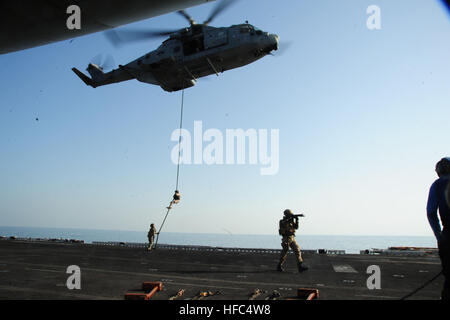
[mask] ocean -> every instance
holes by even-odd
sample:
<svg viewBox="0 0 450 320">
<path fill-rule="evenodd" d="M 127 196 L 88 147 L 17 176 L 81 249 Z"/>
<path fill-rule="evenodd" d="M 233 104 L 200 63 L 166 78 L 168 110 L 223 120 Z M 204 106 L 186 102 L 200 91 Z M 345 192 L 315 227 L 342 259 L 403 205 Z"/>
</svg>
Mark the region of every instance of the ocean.
<svg viewBox="0 0 450 320">
<path fill-rule="evenodd" d="M 347 253 L 358 253 L 362 250 L 369 249 L 386 249 L 391 246 L 437 247 L 436 241 L 433 236 L 357 236 L 335 235 L 305 235 L 299 234 L 295 237 L 302 249 L 312 249 L 343 250 Z M 11 237 L 9 236 L 39 238 L 55 238 L 84 240 L 85 243 L 91 243 L 95 241 L 107 242 L 108 241 L 142 243 L 147 242 L 147 231 L 131 231 L 109 230 L 83 229 L 57 228 L 23 227 L 0 226 L 0 236 Z M 281 239 L 279 235 L 258 235 L 224 234 L 184 233 L 162 232 L 159 238 L 159 244 L 188 245 L 194 245 L 220 247 L 227 247 L 280 249 Z"/>
</svg>

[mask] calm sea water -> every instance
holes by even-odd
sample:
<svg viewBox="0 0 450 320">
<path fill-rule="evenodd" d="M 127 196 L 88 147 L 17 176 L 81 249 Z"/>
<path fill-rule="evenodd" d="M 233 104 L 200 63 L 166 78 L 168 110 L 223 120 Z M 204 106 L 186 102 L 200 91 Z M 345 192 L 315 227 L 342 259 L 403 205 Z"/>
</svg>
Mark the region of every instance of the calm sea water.
<svg viewBox="0 0 450 320">
<path fill-rule="evenodd" d="M 378 249 L 385 249 L 391 246 L 406 246 L 429 247 L 436 247 L 436 242 L 433 236 L 361 236 L 309 235 L 303 235 L 299 234 L 295 237 L 302 249 L 315 249 L 344 250 L 348 253 L 357 253 L 361 250 L 377 248 Z M 143 243 L 147 242 L 147 231 L 131 231 L 109 230 L 81 229 L 55 228 L 15 227 L 0 226 L 0 236 L 32 237 L 33 238 L 58 238 L 83 240 L 87 243 L 91 243 L 94 241 L 114 241 Z M 175 233 L 167 232 L 160 235 L 159 239 L 159 243 L 163 244 L 186 245 L 194 245 L 228 247 L 251 248 L 259 248 L 280 249 L 280 236 L 276 235 L 248 235 Z"/>
</svg>

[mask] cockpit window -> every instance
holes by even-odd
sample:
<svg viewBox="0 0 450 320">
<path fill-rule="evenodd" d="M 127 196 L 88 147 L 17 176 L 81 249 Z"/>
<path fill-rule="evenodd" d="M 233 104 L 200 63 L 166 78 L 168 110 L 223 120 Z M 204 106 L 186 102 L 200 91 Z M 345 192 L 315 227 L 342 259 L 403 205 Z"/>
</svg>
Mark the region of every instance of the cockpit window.
<svg viewBox="0 0 450 320">
<path fill-rule="evenodd" d="M 251 31 L 249 27 L 248 26 L 244 26 L 240 28 L 240 33 L 249 33 Z"/>
</svg>

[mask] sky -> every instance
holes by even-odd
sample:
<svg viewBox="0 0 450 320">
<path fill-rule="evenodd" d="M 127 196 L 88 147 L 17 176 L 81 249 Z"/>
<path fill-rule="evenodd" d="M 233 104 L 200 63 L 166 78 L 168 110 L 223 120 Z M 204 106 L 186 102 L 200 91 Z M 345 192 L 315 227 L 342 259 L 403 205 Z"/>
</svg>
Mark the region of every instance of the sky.
<svg viewBox="0 0 450 320">
<path fill-rule="evenodd" d="M 436 178 L 434 167 L 439 158 L 450 155 L 448 123 L 450 116 L 450 17 L 439 1 L 411 0 L 384 1 L 344 0 L 297 1 L 242 0 L 218 17 L 212 26 L 228 26 L 246 21 L 265 31 L 278 34 L 281 40 L 291 44 L 283 55 L 269 56 L 247 66 L 209 77 L 184 92 L 184 128 L 193 134 L 195 121 L 201 121 L 204 130 L 217 129 L 225 135 L 227 129 L 279 130 L 279 171 L 272 175 L 260 175 L 261 164 L 183 164 L 180 169 L 181 201 L 168 216 L 164 229 L 168 232 L 252 234 L 278 234 L 278 222 L 285 208 L 307 215 L 301 221 L 299 233 L 311 235 L 407 235 L 432 236 L 425 210 L 429 187 Z M 171 153 L 178 143 L 170 139 L 179 124 L 181 92 L 168 93 L 157 87 L 134 80 L 94 89 L 85 85 L 70 69 L 75 66 L 82 71 L 97 54 L 111 54 L 117 64 L 124 64 L 158 47 L 162 40 L 155 39 L 115 49 L 101 32 L 77 38 L 0 56 L 0 226 L 85 228 L 115 230 L 147 230 L 150 223 L 161 224 L 175 188 L 176 166 L 171 160 Z M 174 12 L 124 27 L 183 28 L 187 22 Z M 366 23 L 370 15 L 366 11 L 371 4 L 380 7 L 381 30 L 368 30 Z M 205 20 L 214 4 L 206 4 L 186 10 L 198 21 Z"/>
</svg>

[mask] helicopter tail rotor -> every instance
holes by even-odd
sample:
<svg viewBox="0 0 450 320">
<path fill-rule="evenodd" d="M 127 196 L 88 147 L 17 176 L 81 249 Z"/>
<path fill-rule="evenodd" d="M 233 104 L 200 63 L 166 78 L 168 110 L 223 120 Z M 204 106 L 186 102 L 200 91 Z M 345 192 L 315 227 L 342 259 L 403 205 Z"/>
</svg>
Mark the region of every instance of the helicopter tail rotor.
<svg viewBox="0 0 450 320">
<path fill-rule="evenodd" d="M 108 74 L 105 73 L 103 68 L 106 68 L 106 65 L 112 65 L 113 61 L 112 56 L 107 56 L 104 61 L 102 65 L 102 56 L 101 54 L 94 57 L 91 62 L 86 69 L 89 74 L 91 78 L 80 71 L 76 68 L 72 68 L 72 70 L 85 84 L 95 88 L 100 85 L 108 78 Z"/>
<path fill-rule="evenodd" d="M 100 85 L 102 85 L 101 82 L 105 80 L 105 74 L 102 69 L 98 66 L 92 63 L 91 62 L 88 66 L 87 70 L 91 77 L 92 78 L 90 78 L 76 68 L 72 68 L 72 70 L 85 84 L 94 88 L 95 88 Z"/>
<path fill-rule="evenodd" d="M 109 54 L 104 56 L 101 54 L 99 54 L 97 55 L 91 59 L 91 64 L 98 66 L 102 71 L 107 71 L 111 70 L 116 66 L 115 61 L 112 55 Z"/>
</svg>

